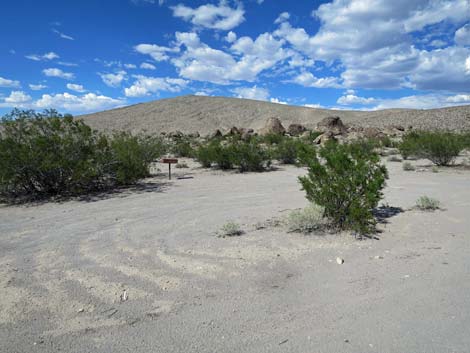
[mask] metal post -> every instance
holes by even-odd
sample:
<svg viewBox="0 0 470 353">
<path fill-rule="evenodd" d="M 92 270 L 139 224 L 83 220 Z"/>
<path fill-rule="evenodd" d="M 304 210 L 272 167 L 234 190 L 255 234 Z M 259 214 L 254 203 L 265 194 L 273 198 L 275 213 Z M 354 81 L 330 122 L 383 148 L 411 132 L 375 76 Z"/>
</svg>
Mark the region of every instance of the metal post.
<svg viewBox="0 0 470 353">
<path fill-rule="evenodd" d="M 171 180 L 171 163 L 168 163 L 169 169 L 169 180 Z"/>
</svg>

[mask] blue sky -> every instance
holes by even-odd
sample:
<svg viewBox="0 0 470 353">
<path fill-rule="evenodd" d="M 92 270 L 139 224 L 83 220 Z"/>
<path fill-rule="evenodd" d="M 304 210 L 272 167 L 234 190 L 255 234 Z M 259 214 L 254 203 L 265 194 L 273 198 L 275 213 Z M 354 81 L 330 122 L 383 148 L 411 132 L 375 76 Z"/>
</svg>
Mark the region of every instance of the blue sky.
<svg viewBox="0 0 470 353">
<path fill-rule="evenodd" d="M 40 110 L 53 107 L 65 113 L 81 114 L 164 98 L 188 94 L 239 97 L 315 107 L 368 110 L 406 107 L 419 109 L 470 104 L 470 0 L 350 0 L 316 1 L 244 0 L 236 1 L 110 0 L 76 0 L 64 1 L 4 0 L 0 5 L 1 13 L 6 14 L 0 23 L 0 115 L 15 107 Z"/>
</svg>

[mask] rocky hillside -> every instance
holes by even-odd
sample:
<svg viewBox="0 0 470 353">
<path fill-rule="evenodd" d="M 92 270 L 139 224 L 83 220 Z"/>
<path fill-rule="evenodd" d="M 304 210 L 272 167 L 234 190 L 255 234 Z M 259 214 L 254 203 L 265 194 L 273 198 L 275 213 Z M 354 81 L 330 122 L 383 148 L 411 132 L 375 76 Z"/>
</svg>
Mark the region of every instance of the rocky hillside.
<svg viewBox="0 0 470 353">
<path fill-rule="evenodd" d="M 369 112 L 318 109 L 285 105 L 245 99 L 218 97 L 182 96 L 176 98 L 164 99 L 86 115 L 80 116 L 86 123 L 101 131 L 126 130 L 134 132 L 146 131 L 150 133 L 168 132 L 177 130 L 187 133 L 199 132 L 204 135 L 219 129 L 223 131 L 233 126 L 257 129 L 262 128 L 269 117 L 278 117 L 286 127 L 292 123 L 300 123 L 311 129 L 324 118 L 330 116 L 339 116 L 346 125 L 383 128 L 390 125 L 412 126 L 418 129 L 433 129 L 470 130 L 470 106 L 466 106 L 428 110 L 395 109 Z"/>
</svg>

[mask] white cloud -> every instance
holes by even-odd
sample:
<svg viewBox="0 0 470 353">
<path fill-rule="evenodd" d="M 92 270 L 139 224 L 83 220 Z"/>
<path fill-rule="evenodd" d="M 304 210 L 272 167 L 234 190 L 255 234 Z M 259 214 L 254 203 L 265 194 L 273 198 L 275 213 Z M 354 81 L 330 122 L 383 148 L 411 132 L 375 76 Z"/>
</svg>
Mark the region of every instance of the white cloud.
<svg viewBox="0 0 470 353">
<path fill-rule="evenodd" d="M 465 66 L 466 74 L 470 74 L 470 56 L 468 57 L 467 58 L 465 62 Z"/>
<path fill-rule="evenodd" d="M 65 86 L 70 90 L 72 90 L 77 92 L 82 93 L 86 91 L 83 86 L 83 85 L 69 83 Z"/>
<path fill-rule="evenodd" d="M 80 96 L 67 93 L 57 94 L 45 94 L 37 100 L 33 100 L 29 95 L 21 91 L 12 91 L 10 96 L 2 99 L 0 97 L 0 107 L 11 108 L 16 107 L 26 109 L 44 109 L 53 108 L 58 110 L 76 113 L 82 113 L 98 111 L 118 107 L 124 105 L 126 101 L 92 93 L 90 93 Z"/>
<path fill-rule="evenodd" d="M 269 102 L 270 101 L 272 103 L 280 104 L 284 105 L 287 105 L 288 103 L 284 101 L 282 101 L 277 98 L 270 98 Z"/>
<path fill-rule="evenodd" d="M 304 107 L 319 109 L 319 108 L 323 108 L 323 106 L 319 104 L 304 104 Z"/>
<path fill-rule="evenodd" d="M 243 7 L 241 3 L 239 3 L 237 8 L 231 8 L 224 2 L 220 2 L 219 5 L 206 4 L 193 9 L 193 8 L 180 4 L 171 8 L 173 11 L 173 16 L 181 18 L 186 21 L 192 23 L 193 25 L 211 29 L 228 30 L 233 29 L 245 20 Z"/>
<path fill-rule="evenodd" d="M 7 87 L 16 88 L 20 87 L 20 82 L 16 80 L 12 80 L 1 77 L 0 78 L 0 87 Z"/>
<path fill-rule="evenodd" d="M 277 24 L 279 24 L 286 21 L 290 19 L 290 14 L 288 12 L 285 12 L 281 13 L 275 21 L 274 23 Z"/>
<path fill-rule="evenodd" d="M 70 40 L 72 40 L 73 42 L 74 38 L 61 32 L 56 29 L 52 29 L 52 32 L 56 33 L 60 38 Z"/>
<path fill-rule="evenodd" d="M 451 96 L 446 99 L 447 102 L 456 103 L 470 103 L 470 94 L 458 94 L 460 95 Z"/>
<path fill-rule="evenodd" d="M 470 44 L 470 24 L 467 24 L 457 30 L 454 37 L 457 44 L 463 46 L 469 46 Z"/>
<path fill-rule="evenodd" d="M 45 69 L 42 71 L 45 76 L 52 77 L 56 77 L 68 80 L 71 80 L 75 77 L 73 73 L 70 73 L 64 72 L 60 69 L 56 68 L 47 68 L 49 69 Z"/>
<path fill-rule="evenodd" d="M 25 57 L 31 60 L 38 61 L 46 61 L 56 59 L 60 56 L 53 52 L 49 52 L 42 55 L 38 55 L 36 54 L 26 55 Z"/>
<path fill-rule="evenodd" d="M 265 88 L 257 87 L 256 85 L 252 87 L 240 87 L 233 89 L 233 91 L 237 96 L 239 98 L 243 98 L 256 100 L 267 101 L 269 98 L 269 92 L 270 91 Z"/>
<path fill-rule="evenodd" d="M 64 66 L 71 67 L 75 67 L 79 66 L 78 64 L 69 62 L 58 61 L 57 64 Z"/>
<path fill-rule="evenodd" d="M 165 61 L 169 59 L 169 57 L 168 53 L 172 53 L 179 52 L 179 47 L 170 48 L 170 47 L 161 46 L 153 44 L 138 44 L 138 45 L 134 47 L 134 50 L 142 54 L 149 55 L 156 61 Z"/>
<path fill-rule="evenodd" d="M 309 35 L 305 29 L 292 27 L 287 21 L 282 22 L 275 35 L 284 39 L 298 51 L 317 61 L 324 61 L 328 66 L 339 63 L 344 86 L 349 87 L 376 88 L 397 88 L 408 87 L 420 89 L 440 89 L 444 87 L 451 90 L 460 91 L 464 85 L 470 85 L 469 78 L 465 76 L 463 55 L 470 54 L 467 49 L 447 47 L 443 49 L 425 50 L 417 49 L 420 36 L 415 31 L 423 30 L 426 26 L 435 25 L 443 21 L 457 26 L 470 19 L 468 0 L 398 0 L 394 1 L 384 0 L 367 1 L 363 0 L 335 0 L 321 5 L 313 14 L 321 23 L 319 31 L 313 35 Z M 440 63 L 446 63 L 442 69 L 438 69 Z M 435 45 L 442 44 L 434 41 Z M 451 66 L 454 61 L 457 65 Z"/>
<path fill-rule="evenodd" d="M 142 63 L 141 62 L 140 68 L 143 69 L 154 70 L 157 68 L 154 65 L 146 62 Z"/>
<path fill-rule="evenodd" d="M 32 90 L 36 91 L 41 90 L 47 88 L 47 86 L 46 85 L 38 84 L 29 84 L 29 88 Z"/>
<path fill-rule="evenodd" d="M 113 108 L 124 105 L 126 102 L 120 99 L 116 99 L 102 95 L 97 95 L 93 93 L 89 93 L 79 96 L 67 93 L 63 93 L 61 94 L 53 94 L 55 95 L 44 94 L 40 99 L 35 102 L 33 106 L 37 108 L 51 108 L 73 112 L 80 112 L 78 113 L 96 111 Z"/>
<path fill-rule="evenodd" d="M 134 64 L 123 64 L 123 66 L 127 69 L 135 69 L 138 67 Z"/>
<path fill-rule="evenodd" d="M 32 98 L 24 92 L 22 91 L 12 91 L 9 96 L 4 98 L 4 102 L 12 105 L 16 105 L 20 106 L 27 102 L 31 101 Z"/>
<path fill-rule="evenodd" d="M 230 48 L 234 55 L 232 55 L 224 51 L 212 48 L 201 41 L 196 33 L 183 33 L 177 32 L 176 36 L 178 44 L 186 47 L 181 56 L 176 58 L 172 59 L 172 63 L 179 69 L 180 76 L 193 80 L 206 81 L 218 84 L 228 84 L 232 81 L 254 81 L 261 72 L 273 67 L 278 63 L 291 55 L 291 52 L 282 48 L 283 41 L 275 38 L 269 33 L 260 34 L 254 41 L 249 37 L 242 37 L 236 40 Z"/>
<path fill-rule="evenodd" d="M 236 41 L 237 39 L 237 35 L 233 31 L 229 31 L 231 32 L 228 32 L 225 38 L 225 39 L 228 43 L 232 43 Z"/>
<path fill-rule="evenodd" d="M 363 105 L 368 105 L 376 103 L 376 99 L 371 97 L 370 98 L 360 97 L 354 94 L 347 94 L 342 96 L 337 100 L 338 105 L 339 104 L 344 105 L 358 104 Z"/>
<path fill-rule="evenodd" d="M 290 82 L 296 83 L 305 87 L 322 88 L 340 88 L 341 86 L 338 77 L 331 77 L 319 78 L 315 76 L 309 72 L 303 72 L 293 78 Z"/>
<path fill-rule="evenodd" d="M 127 79 L 127 72 L 122 70 L 115 73 L 108 73 L 104 74 L 100 73 L 99 74 L 102 80 L 107 86 L 115 88 L 120 86 L 122 82 L 122 81 Z"/>
<path fill-rule="evenodd" d="M 137 75 L 133 77 L 137 79 L 136 80 L 131 87 L 125 88 L 125 95 L 128 97 L 142 97 L 148 95 L 152 93 L 157 93 L 161 91 L 166 91 L 175 93 L 179 92 L 185 88 L 189 82 L 185 80 L 176 78 L 149 77 L 141 75 Z"/>
</svg>

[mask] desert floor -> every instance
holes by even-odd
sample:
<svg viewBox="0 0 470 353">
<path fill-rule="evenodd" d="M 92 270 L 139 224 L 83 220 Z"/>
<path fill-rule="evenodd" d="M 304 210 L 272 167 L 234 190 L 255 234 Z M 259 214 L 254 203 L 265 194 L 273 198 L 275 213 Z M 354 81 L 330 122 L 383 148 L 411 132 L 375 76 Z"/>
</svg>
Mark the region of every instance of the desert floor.
<svg viewBox="0 0 470 353">
<path fill-rule="evenodd" d="M 189 177 L 168 182 L 163 174 L 150 179 L 141 187 L 87 199 L 22 206 L 0 206 L 0 352 L 254 352 L 359 352 L 460 352 L 470 352 L 470 170 L 449 167 L 433 174 L 425 161 L 415 161 L 418 171 L 404 172 L 400 163 L 387 162 L 390 176 L 383 201 L 387 206 L 377 239 L 356 240 L 350 235 L 305 235 L 287 232 L 284 226 L 278 224 L 290 211 L 308 205 L 296 177 L 305 173 L 304 169 L 281 166 L 273 172 L 241 174 L 202 170 L 191 164 L 189 169 L 177 169 L 174 174 Z M 433 213 L 410 209 L 421 194 L 439 199 L 445 209 Z M 240 223 L 246 234 L 236 237 L 216 237 L 217 230 L 230 219 Z M 344 265 L 336 264 L 336 257 L 344 258 Z"/>
</svg>

